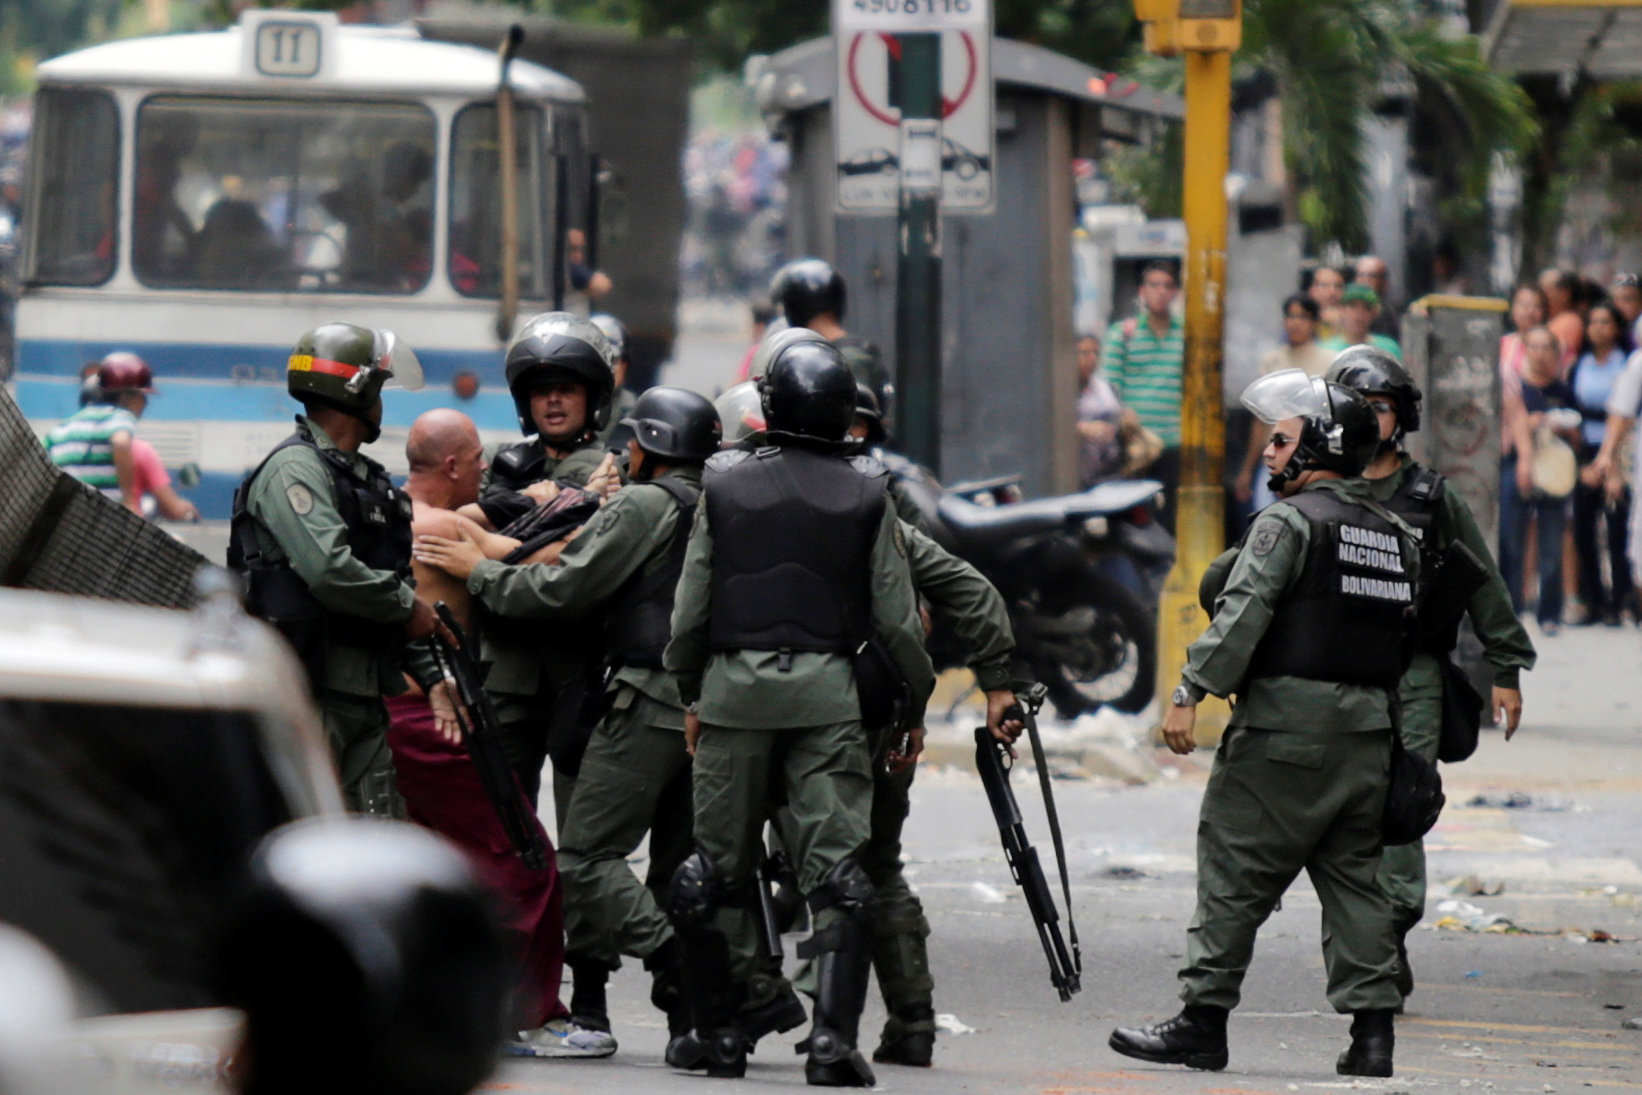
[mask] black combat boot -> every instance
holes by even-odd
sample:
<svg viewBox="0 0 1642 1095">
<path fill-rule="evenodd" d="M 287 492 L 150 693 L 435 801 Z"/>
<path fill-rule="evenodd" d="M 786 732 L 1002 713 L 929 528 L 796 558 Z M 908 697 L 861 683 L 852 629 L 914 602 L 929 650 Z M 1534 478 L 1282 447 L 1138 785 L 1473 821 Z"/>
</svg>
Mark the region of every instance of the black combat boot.
<svg viewBox="0 0 1642 1095">
<path fill-rule="evenodd" d="M 768 1034 L 793 1030 L 804 1023 L 809 1016 L 791 983 L 780 976 L 777 962 L 777 973 L 773 977 L 763 974 L 755 975 L 748 989 L 747 1000 L 741 1015 L 741 1024 L 750 1048 Z"/>
<path fill-rule="evenodd" d="M 1155 1063 L 1182 1064 L 1195 1069 L 1218 1071 L 1226 1066 L 1228 1059 L 1226 1032 L 1228 1009 L 1209 1005 L 1186 1005 L 1177 1017 L 1143 1028 L 1118 1028 L 1109 1039 L 1110 1048 L 1123 1055 Z"/>
<path fill-rule="evenodd" d="M 685 860 L 676 871 L 669 890 L 668 911 L 674 927 L 682 992 L 688 1002 L 693 1034 L 677 1038 L 669 1046 L 667 1062 L 674 1067 L 693 1069 L 704 1067 L 710 1077 L 741 1077 L 746 1073 L 746 1039 L 738 1021 L 745 998 L 744 989 L 733 980 L 728 939 L 713 921 L 716 910 L 722 906 L 722 881 L 712 860 L 699 850 Z"/>
<path fill-rule="evenodd" d="M 669 1038 L 664 1057 L 670 1067 L 688 1070 L 694 1070 L 706 1067 L 706 1047 L 692 1036 L 693 1023 L 688 1002 L 682 988 L 683 977 L 679 947 L 676 939 L 670 939 L 642 961 L 644 967 L 652 973 L 651 1002 L 666 1015 Z"/>
<path fill-rule="evenodd" d="M 1351 1030 L 1352 1042 L 1337 1060 L 1337 1073 L 1341 1075 L 1372 1077 L 1389 1077 L 1393 1075 L 1394 1031 L 1394 1018 L 1392 1009 L 1374 1009 L 1354 1012 Z"/>
<path fill-rule="evenodd" d="M 812 1033 L 798 1048 L 801 1053 L 807 1051 L 806 1082 L 813 1086 L 874 1087 L 876 1082 L 873 1070 L 856 1047 L 860 1015 L 866 999 L 871 966 L 871 933 L 852 910 L 839 918 L 820 935 L 828 936 L 827 948 L 816 955 L 817 986 Z"/>
<path fill-rule="evenodd" d="M 886 1022 L 880 1043 L 872 1058 L 875 1063 L 885 1063 L 916 1067 L 931 1067 L 935 1037 L 935 1014 L 932 1007 L 919 1007 L 891 1013 Z"/>
</svg>

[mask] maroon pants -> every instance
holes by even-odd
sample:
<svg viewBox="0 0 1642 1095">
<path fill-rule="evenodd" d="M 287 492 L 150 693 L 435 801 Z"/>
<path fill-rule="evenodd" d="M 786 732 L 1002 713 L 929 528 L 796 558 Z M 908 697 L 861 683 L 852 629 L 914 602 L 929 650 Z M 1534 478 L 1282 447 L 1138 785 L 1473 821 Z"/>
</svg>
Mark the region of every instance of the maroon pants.
<svg viewBox="0 0 1642 1095">
<path fill-rule="evenodd" d="M 466 750 L 439 735 L 426 697 L 415 693 L 385 698 L 390 720 L 387 738 L 393 757 L 398 782 L 410 819 L 447 838 L 466 854 L 482 880 L 500 896 L 505 927 L 514 938 L 521 971 L 519 1009 L 520 1029 L 530 1029 L 569 1014 L 560 997 L 565 945 L 562 899 L 554 850 L 539 822 L 532 818 L 547 848 L 547 870 L 527 869 L 514 850 L 486 794 Z"/>
</svg>

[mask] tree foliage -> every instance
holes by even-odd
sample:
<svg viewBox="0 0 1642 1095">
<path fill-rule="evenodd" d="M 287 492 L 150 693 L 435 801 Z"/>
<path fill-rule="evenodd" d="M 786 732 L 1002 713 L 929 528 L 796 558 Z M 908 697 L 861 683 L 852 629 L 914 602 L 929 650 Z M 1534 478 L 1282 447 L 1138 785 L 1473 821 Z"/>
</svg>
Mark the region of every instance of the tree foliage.
<svg viewBox="0 0 1642 1095">
<path fill-rule="evenodd" d="M 1478 197 L 1486 190 L 1490 160 L 1495 150 L 1526 150 L 1537 131 L 1530 102 L 1516 82 L 1489 69 L 1472 37 L 1455 35 L 1422 15 L 1410 0 L 1249 0 L 1245 7 L 1245 45 L 1241 61 L 1272 73 L 1282 97 L 1285 154 L 1300 183 L 1300 212 L 1318 243 L 1335 242 L 1348 251 L 1362 250 L 1367 238 L 1367 172 L 1362 122 L 1391 89 L 1411 85 L 1415 106 L 1439 132 L 1443 158 L 1431 165 L 1457 193 Z"/>
<path fill-rule="evenodd" d="M 110 35 L 118 25 L 122 11 L 122 0 L 0 0 L 0 93 L 15 93 L 22 90 L 17 69 L 19 59 L 43 60 Z"/>
</svg>

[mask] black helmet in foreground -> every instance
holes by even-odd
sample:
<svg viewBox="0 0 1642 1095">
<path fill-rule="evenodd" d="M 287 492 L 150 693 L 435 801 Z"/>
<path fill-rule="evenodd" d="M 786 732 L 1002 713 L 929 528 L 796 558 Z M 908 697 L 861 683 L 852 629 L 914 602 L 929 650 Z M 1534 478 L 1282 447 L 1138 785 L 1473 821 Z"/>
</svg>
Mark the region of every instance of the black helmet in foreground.
<svg viewBox="0 0 1642 1095">
<path fill-rule="evenodd" d="M 789 324 L 795 327 L 806 326 L 816 315 L 829 314 L 841 321 L 845 313 L 846 293 L 844 280 L 830 263 L 816 258 L 805 258 L 788 263 L 779 270 L 772 281 L 771 293 L 772 303 L 781 310 Z"/>
<path fill-rule="evenodd" d="M 570 380 L 582 384 L 587 390 L 588 430 L 601 430 L 608 424 L 614 386 L 615 351 L 606 335 L 592 321 L 569 312 L 547 312 L 530 319 L 508 347 L 505 368 L 506 378 L 523 432 L 528 436 L 537 432 L 529 408 L 530 392 L 546 384 Z"/>
<path fill-rule="evenodd" d="M 787 347 L 774 357 L 760 388 L 768 431 L 834 442 L 842 441 L 847 434 L 856 412 L 856 380 L 836 347 L 826 343 L 800 342 Z"/>
<path fill-rule="evenodd" d="M 408 823 L 351 817 L 299 821 L 270 834 L 253 856 L 242 900 L 221 944 L 216 966 L 225 1000 L 246 1012 L 244 1095 L 344 1091 L 361 1095 L 454 1095 L 474 1089 L 494 1068 L 506 1019 L 510 977 L 507 946 L 489 896 L 459 852 L 433 834 Z"/>
<path fill-rule="evenodd" d="M 692 464 L 704 462 L 719 450 L 722 434 L 720 419 L 713 403 L 698 393 L 675 387 L 654 387 L 640 395 L 629 415 L 621 420 L 642 451 L 660 461 Z"/>
<path fill-rule="evenodd" d="M 1296 417 L 1304 422 L 1293 454 L 1284 469 L 1270 478 L 1272 492 L 1282 495 L 1284 487 L 1309 470 L 1327 470 L 1348 478 L 1360 475 L 1375 455 L 1379 444 L 1379 431 L 1376 417 L 1362 396 L 1349 388 L 1310 376 L 1302 369 L 1286 369 L 1257 379 L 1245 389 L 1241 399 L 1245 407 L 1264 423 L 1273 424 Z"/>
<path fill-rule="evenodd" d="M 1398 432 L 1397 439 L 1420 428 L 1423 396 L 1418 386 L 1403 364 L 1387 351 L 1376 346 L 1361 344 L 1348 347 L 1336 356 L 1323 377 L 1328 382 L 1344 386 L 1364 395 L 1383 393 L 1392 397 L 1396 407 Z"/>
</svg>

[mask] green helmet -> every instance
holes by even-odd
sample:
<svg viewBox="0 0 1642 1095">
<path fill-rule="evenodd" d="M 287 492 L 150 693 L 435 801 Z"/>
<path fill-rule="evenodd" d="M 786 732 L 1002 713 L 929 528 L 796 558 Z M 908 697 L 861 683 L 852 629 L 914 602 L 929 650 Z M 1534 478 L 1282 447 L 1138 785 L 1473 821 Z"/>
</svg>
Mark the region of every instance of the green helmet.
<svg viewBox="0 0 1642 1095">
<path fill-rule="evenodd" d="M 424 385 L 420 362 L 408 345 L 400 344 L 390 330 L 376 330 L 347 323 L 333 322 L 314 327 L 299 338 L 288 361 L 287 384 L 289 393 L 304 404 L 317 403 L 367 421 L 384 385 L 392 382 L 408 390 L 418 390 Z"/>
</svg>

